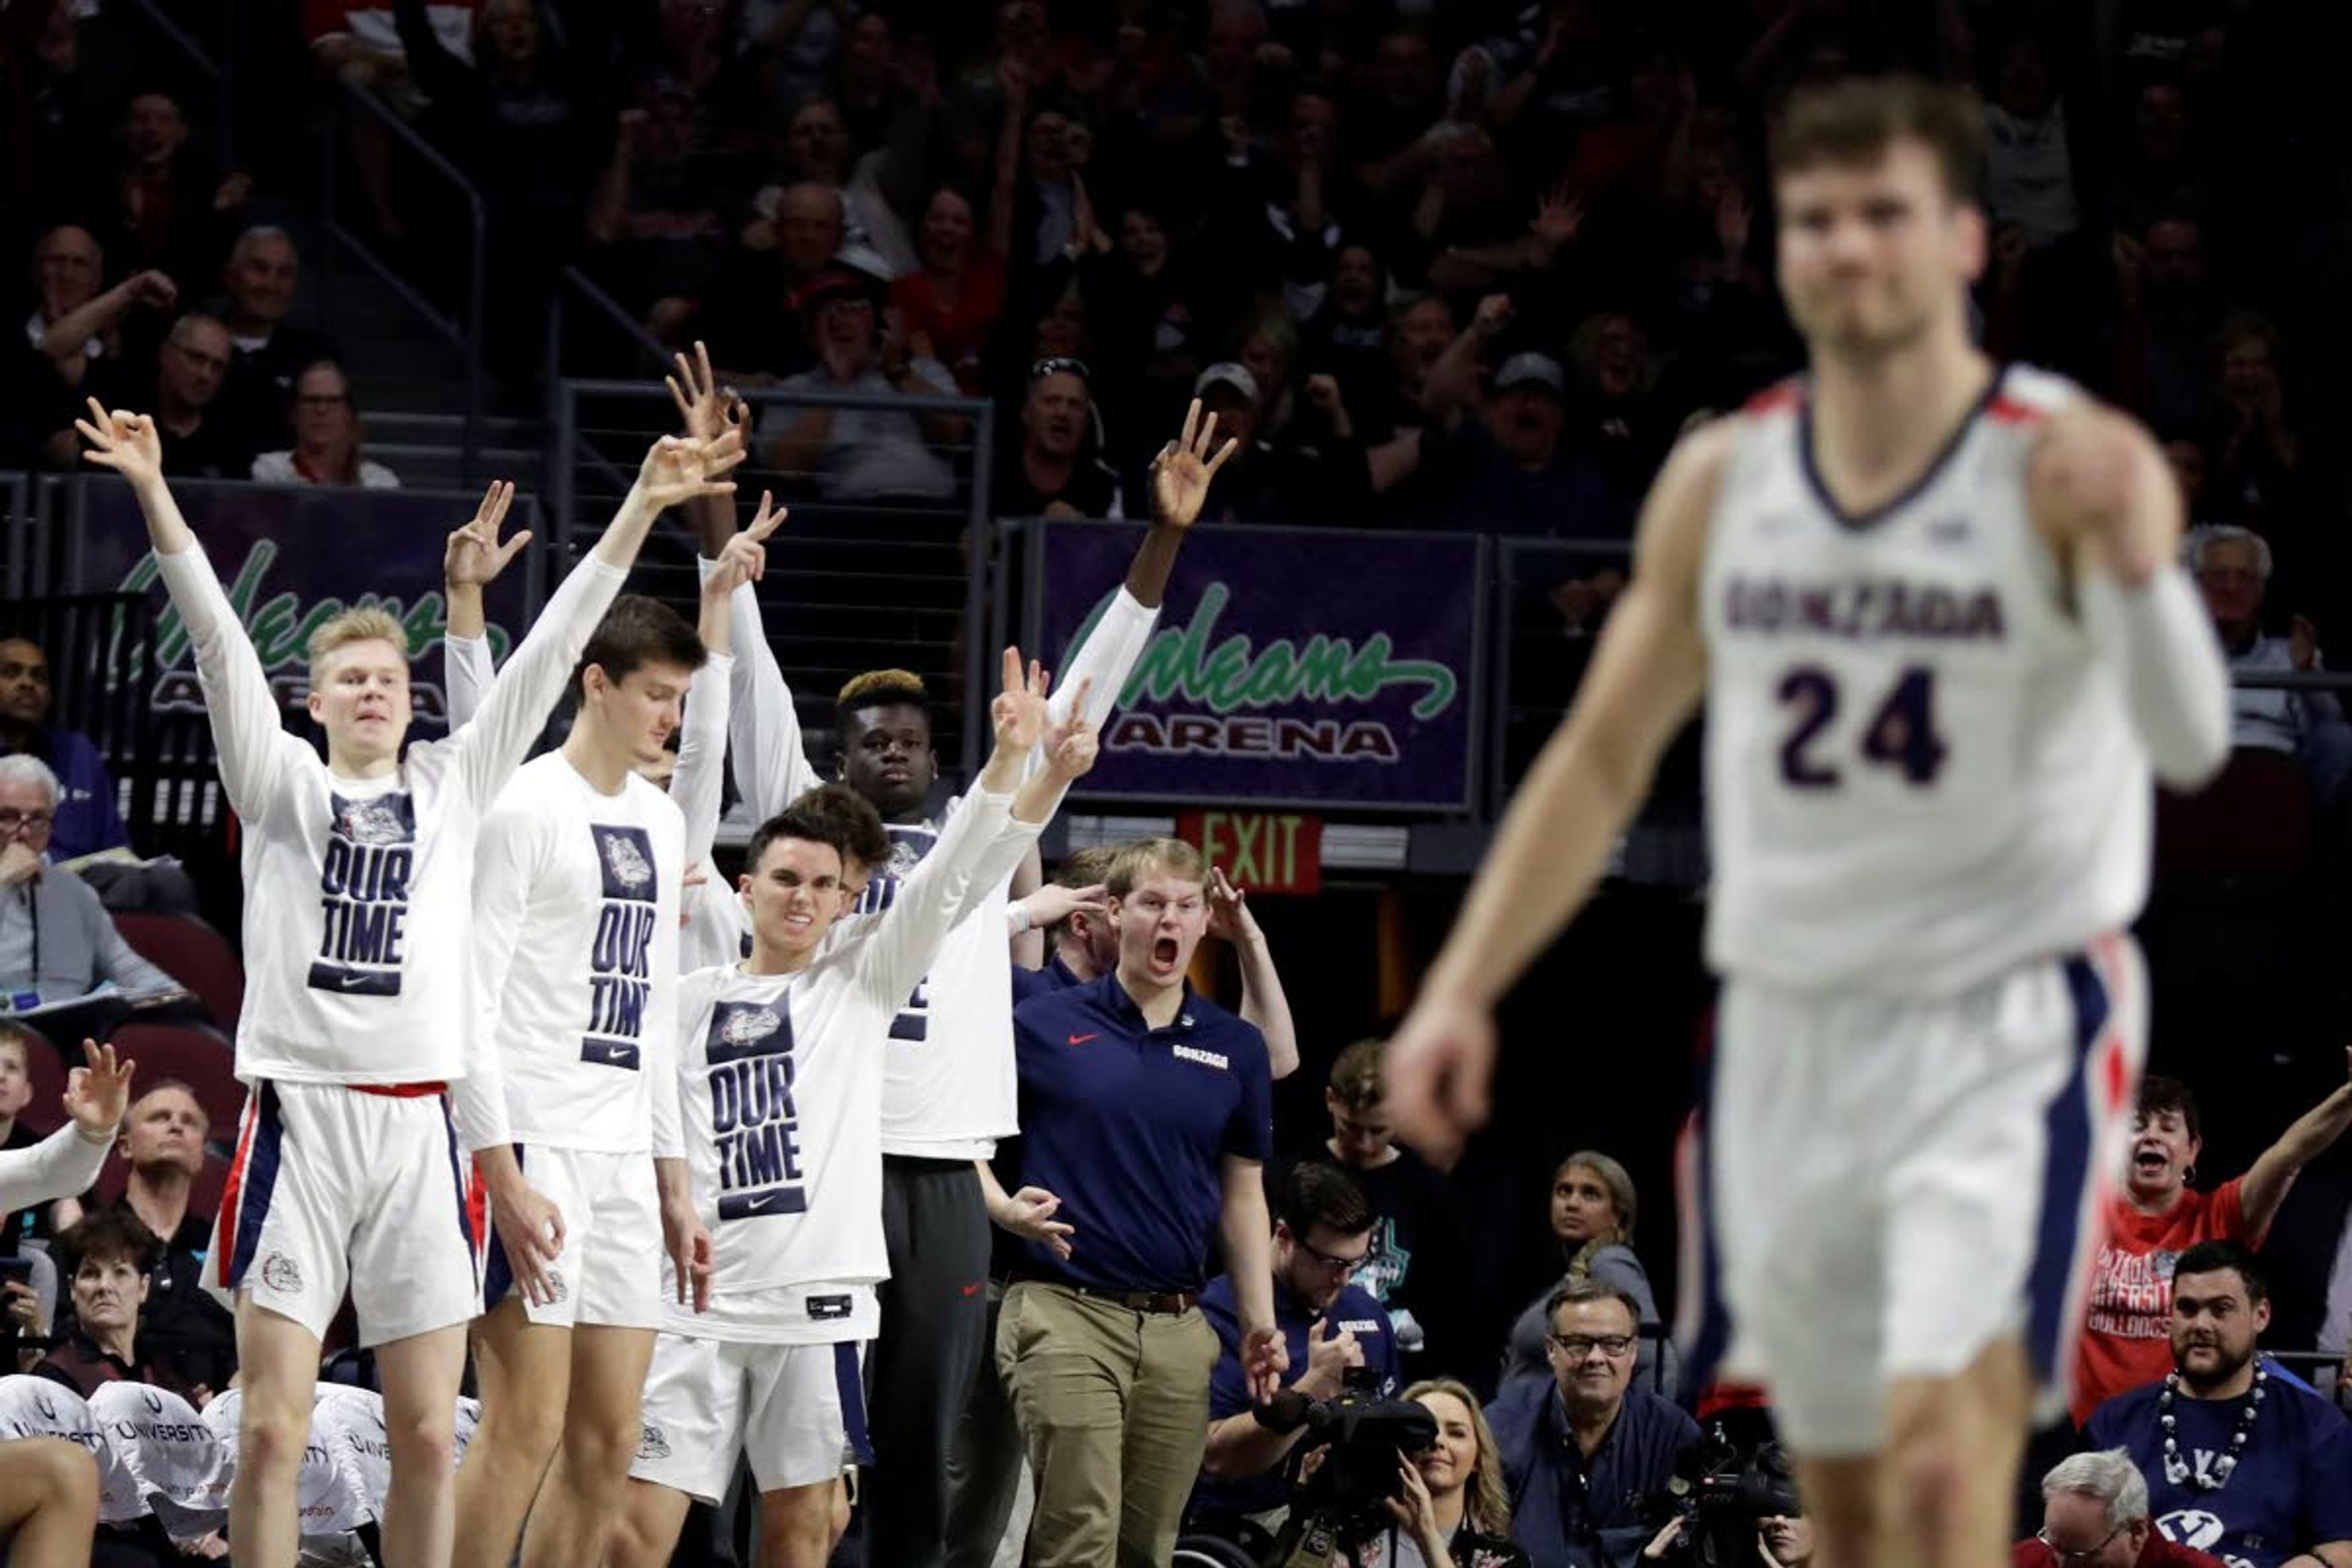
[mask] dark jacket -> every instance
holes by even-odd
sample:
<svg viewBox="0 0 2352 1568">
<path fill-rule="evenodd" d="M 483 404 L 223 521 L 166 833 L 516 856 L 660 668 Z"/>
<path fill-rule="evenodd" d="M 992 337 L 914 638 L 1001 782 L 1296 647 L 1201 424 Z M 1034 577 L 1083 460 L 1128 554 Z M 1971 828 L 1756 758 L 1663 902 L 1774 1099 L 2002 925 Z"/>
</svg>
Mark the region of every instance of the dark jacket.
<svg viewBox="0 0 2352 1568">
<path fill-rule="evenodd" d="M 1629 1387 L 1615 1422 L 1589 1460 L 1578 1447 L 1556 1384 L 1521 1384 L 1500 1395 L 1487 1412 L 1505 1469 L 1516 1541 L 1527 1551 L 1534 1568 L 1614 1568 L 1634 1563 L 1659 1523 L 1658 1510 L 1680 1455 L 1701 1437 L 1696 1422 L 1678 1407 L 1637 1384 Z"/>
</svg>

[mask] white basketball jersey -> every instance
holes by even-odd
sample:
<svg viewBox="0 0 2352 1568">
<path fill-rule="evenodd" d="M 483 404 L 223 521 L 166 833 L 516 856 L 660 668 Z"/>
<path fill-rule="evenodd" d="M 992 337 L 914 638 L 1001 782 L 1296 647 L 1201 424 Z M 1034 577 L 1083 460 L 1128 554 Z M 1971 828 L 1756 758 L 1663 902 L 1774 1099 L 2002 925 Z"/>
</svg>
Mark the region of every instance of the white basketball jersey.
<svg viewBox="0 0 2352 1568">
<path fill-rule="evenodd" d="M 2040 423 L 2080 394 L 2059 377 L 2015 366 L 2001 374 L 1962 430 L 1913 489 L 1866 517 L 1846 517 L 1829 500 L 1812 465 L 1808 389 L 1791 381 L 1744 410 L 1712 520 L 1700 593 L 1709 665 L 1706 778 L 1714 878 L 1707 952 L 1720 973 L 1798 988 L 1950 994 L 2034 957 L 2071 951 L 2135 918 L 2146 895 L 2151 823 L 2149 764 L 2126 717 L 2120 684 L 2070 612 L 2060 569 L 2029 520 L 2026 473 Z"/>
</svg>

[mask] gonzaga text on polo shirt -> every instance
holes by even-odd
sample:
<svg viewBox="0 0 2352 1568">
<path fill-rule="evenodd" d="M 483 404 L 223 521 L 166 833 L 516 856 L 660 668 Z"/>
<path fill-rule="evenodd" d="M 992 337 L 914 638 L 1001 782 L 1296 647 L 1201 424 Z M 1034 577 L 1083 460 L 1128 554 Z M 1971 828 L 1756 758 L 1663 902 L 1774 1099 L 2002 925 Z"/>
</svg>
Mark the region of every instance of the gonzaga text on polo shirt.
<svg viewBox="0 0 2352 1568">
<path fill-rule="evenodd" d="M 1228 1153 L 1262 1163 L 1270 1155 L 1271 1067 L 1259 1029 L 1185 988 L 1177 1017 L 1167 1028 L 1150 1029 L 1114 973 L 1025 1002 L 1013 1014 L 1023 1147 L 1021 1181 L 1046 1188 L 1062 1198 L 1058 1217 L 1075 1226 L 1072 1258 L 1059 1261 L 1041 1244 L 1024 1243 L 1024 1267 L 1032 1275 L 1109 1290 L 1197 1291 L 1203 1283 L 1209 1244 L 1222 1208 L 1221 1158 Z"/>
</svg>

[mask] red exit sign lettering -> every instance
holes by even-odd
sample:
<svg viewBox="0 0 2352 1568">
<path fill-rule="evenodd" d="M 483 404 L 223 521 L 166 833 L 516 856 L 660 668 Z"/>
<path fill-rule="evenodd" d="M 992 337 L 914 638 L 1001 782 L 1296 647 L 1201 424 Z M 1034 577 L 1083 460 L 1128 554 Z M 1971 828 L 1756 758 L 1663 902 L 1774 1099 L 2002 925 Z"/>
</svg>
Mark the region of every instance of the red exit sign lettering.
<svg viewBox="0 0 2352 1568">
<path fill-rule="evenodd" d="M 1222 869 L 1234 885 L 1251 892 L 1312 895 L 1319 890 L 1321 820 L 1309 815 L 1212 811 L 1182 813 L 1177 819 L 1177 837 L 1198 847 L 1210 864 Z"/>
</svg>

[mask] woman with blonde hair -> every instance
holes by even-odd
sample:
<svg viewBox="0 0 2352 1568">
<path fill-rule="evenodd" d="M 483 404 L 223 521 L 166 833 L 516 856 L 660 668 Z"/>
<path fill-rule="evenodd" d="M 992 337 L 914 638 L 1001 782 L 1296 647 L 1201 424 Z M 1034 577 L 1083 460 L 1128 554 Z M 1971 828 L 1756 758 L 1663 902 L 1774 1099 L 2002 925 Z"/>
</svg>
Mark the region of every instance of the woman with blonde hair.
<svg viewBox="0 0 2352 1568">
<path fill-rule="evenodd" d="M 1632 1247 L 1639 1205 L 1634 1184 L 1623 1165 L 1607 1154 L 1586 1149 L 1570 1154 L 1556 1168 L 1550 1187 L 1549 1225 L 1567 1258 L 1562 1278 L 1543 1289 L 1515 1321 L 1508 1338 L 1498 1395 L 1523 1379 L 1551 1381 L 1554 1375 L 1545 1352 L 1549 1325 L 1546 1304 L 1554 1290 L 1566 1283 L 1588 1279 L 1623 1291 L 1639 1302 L 1642 1326 L 1654 1329 L 1662 1321 L 1646 1272 Z M 1663 1379 L 1670 1381 L 1675 1369 L 1671 1355 L 1654 1339 L 1644 1336 L 1634 1376 L 1646 1386 L 1660 1387 L 1659 1356 L 1667 1355 Z"/>
<path fill-rule="evenodd" d="M 1530 1568 L 1530 1558 L 1512 1542 L 1507 1487 L 1495 1438 L 1477 1399 L 1466 1385 L 1449 1377 L 1418 1381 L 1399 1397 L 1425 1405 L 1437 1421 L 1437 1439 L 1428 1449 L 1401 1460 L 1402 1489 L 1388 1505 L 1396 1524 L 1352 1554 L 1334 1559 L 1335 1568 Z"/>
</svg>

